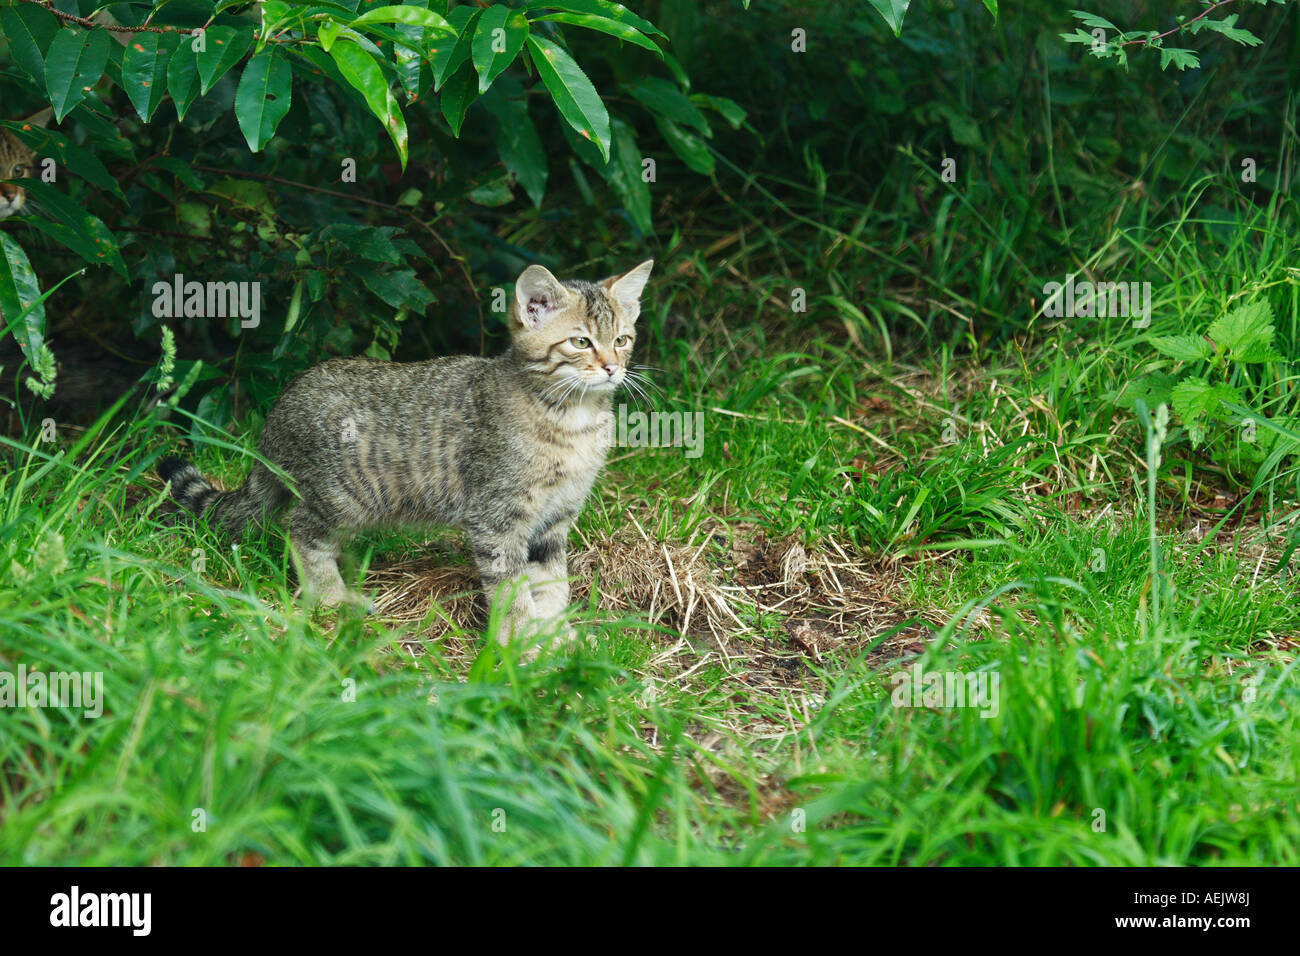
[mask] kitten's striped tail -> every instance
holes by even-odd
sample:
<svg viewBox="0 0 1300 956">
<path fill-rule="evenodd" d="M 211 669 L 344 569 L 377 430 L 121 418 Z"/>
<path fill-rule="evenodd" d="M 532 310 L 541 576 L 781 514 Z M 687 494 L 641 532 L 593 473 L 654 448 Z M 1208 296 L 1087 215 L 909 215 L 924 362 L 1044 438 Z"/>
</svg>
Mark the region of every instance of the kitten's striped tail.
<svg viewBox="0 0 1300 956">
<path fill-rule="evenodd" d="M 236 490 L 222 491 L 214 488 L 193 465 L 178 457 L 166 457 L 159 463 L 158 472 L 164 481 L 170 482 L 171 495 L 180 507 L 197 516 L 204 515 L 228 534 L 237 534 L 251 521 L 260 521 L 265 512 L 278 507 L 290 497 L 289 490 L 260 463 L 255 464 L 246 482 Z"/>
</svg>

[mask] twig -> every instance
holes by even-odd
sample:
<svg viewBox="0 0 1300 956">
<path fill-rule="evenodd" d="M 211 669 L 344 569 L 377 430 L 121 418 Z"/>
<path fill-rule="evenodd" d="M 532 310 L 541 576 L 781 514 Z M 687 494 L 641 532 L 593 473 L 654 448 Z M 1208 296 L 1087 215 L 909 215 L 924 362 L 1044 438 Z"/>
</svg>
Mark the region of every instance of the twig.
<svg viewBox="0 0 1300 956">
<path fill-rule="evenodd" d="M 1202 19 L 1219 7 L 1236 2 L 1236 0 L 1218 0 L 1209 6 L 1200 14 L 1168 31 L 1146 38 L 1140 38 L 1124 41 L 1121 46 L 1136 44 L 1150 45 L 1154 41 L 1163 39 L 1188 27 L 1192 24 Z"/>
</svg>

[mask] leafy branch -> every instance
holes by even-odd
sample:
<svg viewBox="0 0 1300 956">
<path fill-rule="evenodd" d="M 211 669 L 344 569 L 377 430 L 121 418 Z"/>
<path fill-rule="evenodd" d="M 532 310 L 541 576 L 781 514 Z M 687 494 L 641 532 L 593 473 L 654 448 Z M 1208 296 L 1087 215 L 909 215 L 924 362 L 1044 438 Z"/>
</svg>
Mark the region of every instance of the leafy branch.
<svg viewBox="0 0 1300 956">
<path fill-rule="evenodd" d="M 1210 19 L 1210 14 L 1219 9 L 1244 0 L 1202 0 L 1206 8 L 1193 17 L 1177 16 L 1178 25 L 1162 32 L 1153 30 L 1124 31 L 1100 15 L 1078 10 L 1070 11 L 1083 25 L 1072 33 L 1059 34 L 1065 42 L 1086 45 L 1091 53 L 1099 59 L 1114 58 L 1121 66 L 1128 67 L 1128 47 L 1159 49 L 1161 56 L 1161 70 L 1173 65 L 1183 70 L 1200 67 L 1199 55 L 1191 49 L 1164 46 L 1165 39 L 1185 31 L 1192 36 L 1205 31 L 1218 33 L 1231 41 L 1247 46 L 1257 46 L 1263 41 L 1248 30 L 1236 26 L 1239 14 L 1235 13 L 1219 19 Z M 1258 5 L 1287 2 L 1287 0 L 1248 0 Z"/>
</svg>

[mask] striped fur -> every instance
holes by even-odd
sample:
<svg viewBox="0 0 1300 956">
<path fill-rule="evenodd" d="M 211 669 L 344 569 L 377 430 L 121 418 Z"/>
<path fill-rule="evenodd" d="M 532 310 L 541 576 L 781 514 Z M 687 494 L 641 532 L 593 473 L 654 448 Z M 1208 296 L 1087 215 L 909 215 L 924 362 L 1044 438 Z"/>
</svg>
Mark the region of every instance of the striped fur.
<svg viewBox="0 0 1300 956">
<path fill-rule="evenodd" d="M 36 156 L 20 139 L 7 129 L 0 129 L 0 179 L 20 179 L 37 176 Z M 0 182 L 0 219 L 5 219 L 22 211 L 27 202 L 27 193 L 24 188 L 14 183 Z M 28 129 L 34 126 L 46 127 L 53 111 L 47 108 L 22 121 Z"/>
<path fill-rule="evenodd" d="M 451 525 L 466 531 L 485 593 L 511 596 L 502 642 L 534 621 L 557 616 L 568 604 L 566 545 L 569 529 L 585 501 L 613 440 L 612 392 L 626 380 L 641 297 L 653 263 L 647 262 L 625 274 L 599 282 L 559 281 L 540 266 L 530 266 L 519 278 L 510 319 L 512 342 L 503 354 L 491 359 L 460 356 L 415 363 L 393 363 L 362 359 L 333 359 L 308 370 L 287 387 L 266 419 L 259 452 L 291 476 L 299 496 L 287 521 L 304 591 L 329 604 L 360 598 L 347 591 L 336 567 L 341 545 L 364 529 L 387 526 Z M 171 457 L 159 466 L 178 504 L 231 534 L 292 502 L 292 493 L 260 462 L 238 490 L 218 492 L 191 465 Z"/>
</svg>

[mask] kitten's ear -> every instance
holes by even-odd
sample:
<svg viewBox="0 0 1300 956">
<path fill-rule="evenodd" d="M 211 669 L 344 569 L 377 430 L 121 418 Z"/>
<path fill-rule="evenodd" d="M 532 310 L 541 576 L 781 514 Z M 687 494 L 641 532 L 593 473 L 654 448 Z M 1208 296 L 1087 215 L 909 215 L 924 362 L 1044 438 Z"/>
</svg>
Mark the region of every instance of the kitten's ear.
<svg viewBox="0 0 1300 956">
<path fill-rule="evenodd" d="M 606 279 L 603 284 L 610 294 L 620 305 L 630 320 L 634 321 L 639 315 L 641 294 L 647 282 L 655 261 L 651 259 L 642 263 L 623 275 Z"/>
<path fill-rule="evenodd" d="M 519 277 L 515 287 L 515 318 L 520 325 L 535 330 L 544 326 L 553 318 L 567 300 L 569 292 L 544 266 L 535 264 L 527 267 Z"/>
<path fill-rule="evenodd" d="M 48 107 L 26 118 L 21 122 L 44 128 L 48 126 L 50 120 L 53 112 L 52 108 Z"/>
</svg>

